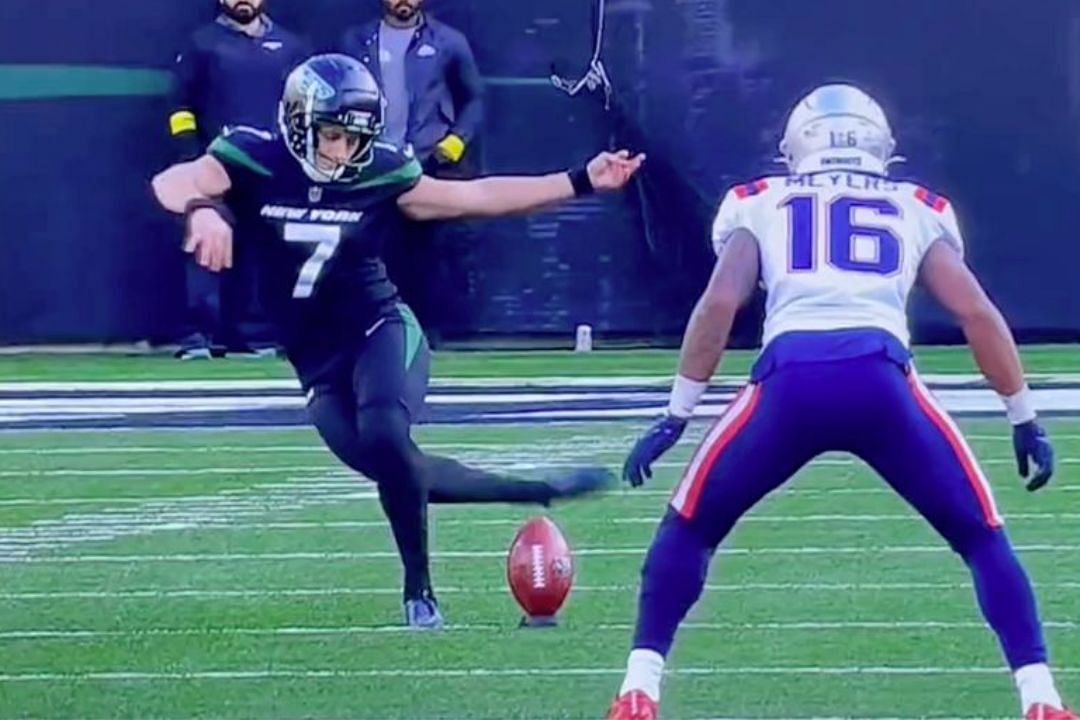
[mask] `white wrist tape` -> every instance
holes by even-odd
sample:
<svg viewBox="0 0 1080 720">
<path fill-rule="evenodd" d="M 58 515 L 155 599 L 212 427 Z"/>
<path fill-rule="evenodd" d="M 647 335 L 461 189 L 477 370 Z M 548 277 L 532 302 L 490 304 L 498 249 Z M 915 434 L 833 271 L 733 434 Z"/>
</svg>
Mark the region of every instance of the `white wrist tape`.
<svg viewBox="0 0 1080 720">
<path fill-rule="evenodd" d="M 1019 425 L 1034 420 L 1037 415 L 1034 404 L 1033 393 L 1026 384 L 1019 392 L 1010 396 L 1000 396 L 1005 406 L 1008 419 L 1014 425 Z"/>
<path fill-rule="evenodd" d="M 692 380 L 681 375 L 676 375 L 671 391 L 668 409 L 670 415 L 681 418 L 689 418 L 708 387 L 708 383 Z"/>
</svg>

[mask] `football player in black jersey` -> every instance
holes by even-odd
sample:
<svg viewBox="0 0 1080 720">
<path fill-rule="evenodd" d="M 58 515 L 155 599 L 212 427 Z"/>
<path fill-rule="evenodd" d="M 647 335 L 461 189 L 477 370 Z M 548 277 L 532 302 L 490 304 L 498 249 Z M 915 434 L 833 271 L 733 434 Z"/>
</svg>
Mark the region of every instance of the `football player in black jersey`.
<svg viewBox="0 0 1080 720">
<path fill-rule="evenodd" d="M 637 172 L 645 158 L 624 152 L 599 154 L 587 166 L 570 172 L 530 177 L 488 177 L 463 182 L 426 178 L 412 152 L 379 142 L 384 100 L 376 81 L 360 62 L 341 54 L 311 57 L 288 77 L 279 111 L 279 134 L 241 126 L 217 139 L 202 158 L 170 167 L 152 180 L 156 196 L 164 207 L 187 218 L 186 248 L 205 267 L 216 270 L 231 266 L 233 247 L 232 225 L 236 216 L 257 220 L 263 237 L 253 239 L 267 306 L 280 326 L 284 347 L 307 395 L 309 415 L 329 449 L 344 463 L 375 482 L 403 561 L 406 624 L 419 628 L 441 628 L 443 619 L 430 584 L 426 504 L 490 502 L 538 503 L 583 495 L 607 487 L 612 475 L 601 468 L 580 468 L 536 482 L 503 477 L 420 451 L 409 431 L 427 391 L 430 356 L 423 333 L 386 274 L 380 255 L 387 242 L 395 242 L 403 215 L 415 220 L 502 216 L 529 213 L 590 192 L 621 190 Z"/>
</svg>

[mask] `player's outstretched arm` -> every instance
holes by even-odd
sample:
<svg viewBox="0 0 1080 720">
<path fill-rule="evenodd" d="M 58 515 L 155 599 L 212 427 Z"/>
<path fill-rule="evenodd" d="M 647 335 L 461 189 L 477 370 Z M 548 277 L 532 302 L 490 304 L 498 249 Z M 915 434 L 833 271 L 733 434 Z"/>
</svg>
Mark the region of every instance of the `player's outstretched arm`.
<svg viewBox="0 0 1080 720">
<path fill-rule="evenodd" d="M 713 271 L 709 284 L 693 310 L 682 344 L 677 382 L 682 379 L 698 385 L 702 391 L 715 372 L 727 343 L 736 313 L 752 297 L 759 275 L 759 255 L 757 241 L 749 231 L 740 229 L 734 231 Z M 688 416 L 700 398 L 700 392 L 686 408 L 677 402 L 671 408 L 674 413 Z"/>
<path fill-rule="evenodd" d="M 924 258 L 920 270 L 920 281 L 959 323 L 970 346 L 977 364 L 994 389 L 1003 396 L 1012 396 L 1024 389 L 1024 375 L 1018 350 L 1011 333 L 1000 312 L 987 295 L 957 250 L 945 240 L 938 240 L 931 245 Z"/>
<path fill-rule="evenodd" d="M 197 263 L 215 272 L 232 266 L 232 230 L 228 220 L 229 213 L 219 199 L 231 188 L 231 182 L 227 172 L 218 160 L 208 154 L 196 160 L 174 165 L 154 177 L 152 185 L 156 198 L 166 210 L 187 216 L 187 228 L 184 251 L 195 255 Z"/>
<path fill-rule="evenodd" d="M 633 486 L 640 486 L 651 474 L 651 465 L 679 440 L 694 409 L 702 397 L 726 347 L 735 316 L 740 307 L 752 296 L 759 274 L 759 253 L 756 239 L 748 230 L 738 229 L 732 233 L 714 270 L 707 287 L 694 308 L 682 344 L 678 374 L 673 385 L 667 411 L 637 442 L 624 463 L 623 479 Z"/>
<path fill-rule="evenodd" d="M 1035 491 L 1048 482 L 1053 472 L 1053 452 L 1045 433 L 1036 422 L 1036 414 L 1031 393 L 1026 383 L 1018 349 L 1011 332 L 1001 313 L 988 296 L 957 250 L 945 240 L 937 240 L 927 252 L 920 268 L 920 281 L 960 324 L 980 371 L 1002 398 L 1009 418 L 1014 427 L 1014 444 L 1021 476 L 1028 480 L 1027 487 Z M 1029 478 L 1029 457 L 1037 466 L 1035 474 Z"/>
<path fill-rule="evenodd" d="M 400 196 L 398 204 L 404 214 L 414 220 L 455 219 L 469 217 L 486 218 L 526 214 L 593 192 L 618 190 L 624 187 L 640 168 L 644 160 L 644 155 L 631 156 L 627 150 L 616 153 L 601 153 L 580 170 L 541 176 L 494 176 L 465 181 L 441 180 L 425 176 L 414 188 Z"/>
</svg>

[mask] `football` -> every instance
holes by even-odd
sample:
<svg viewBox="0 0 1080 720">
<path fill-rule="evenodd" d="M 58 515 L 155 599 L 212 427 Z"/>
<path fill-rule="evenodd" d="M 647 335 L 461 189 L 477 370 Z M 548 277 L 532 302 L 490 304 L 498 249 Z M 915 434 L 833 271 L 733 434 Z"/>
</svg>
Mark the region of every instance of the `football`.
<svg viewBox="0 0 1080 720">
<path fill-rule="evenodd" d="M 532 626 L 549 626 L 555 624 L 556 615 L 563 606 L 572 588 L 575 570 L 572 552 L 562 532 L 552 520 L 546 517 L 538 517 L 528 521 L 518 532 L 510 548 L 507 565 L 508 584 L 514 597 L 526 614 L 522 624 Z"/>
</svg>

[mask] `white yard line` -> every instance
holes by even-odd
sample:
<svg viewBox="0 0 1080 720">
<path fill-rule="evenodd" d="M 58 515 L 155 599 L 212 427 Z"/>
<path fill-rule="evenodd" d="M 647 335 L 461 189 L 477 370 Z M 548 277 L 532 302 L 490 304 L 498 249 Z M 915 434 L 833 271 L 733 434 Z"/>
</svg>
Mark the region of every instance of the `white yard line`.
<svg viewBox="0 0 1080 720">
<path fill-rule="evenodd" d="M 161 454 L 170 455 L 247 453 L 256 454 L 301 454 L 306 453 L 329 454 L 329 450 L 321 444 L 245 445 L 217 445 L 212 443 L 199 446 L 146 445 L 106 445 L 36 448 L 14 447 L 0 447 L 0 456 L 72 456 Z M 533 443 L 464 442 L 460 443 L 432 442 L 419 442 L 423 450 L 443 452 L 489 452 L 493 454 L 503 454 L 509 452 L 524 452 L 543 453 L 549 451 L 568 454 L 567 447 L 575 448 L 584 455 L 598 450 L 602 452 L 628 452 L 636 439 L 637 435 L 626 435 L 618 438 L 608 437 L 601 439 L 585 436 Z M 1004 430 L 1001 434 L 989 435 L 975 434 L 966 436 L 969 441 L 1011 443 L 1012 437 Z M 690 446 L 699 440 L 707 425 L 703 423 L 699 432 L 688 431 L 679 445 Z M 1053 433 L 1052 438 L 1058 441 L 1080 441 L 1080 435 Z"/>
<path fill-rule="evenodd" d="M 140 514 L 138 519 L 167 530 L 204 529 L 219 531 L 248 531 L 373 530 L 383 531 L 388 527 L 385 519 L 353 521 L 238 521 L 236 516 L 176 510 Z M 12 530 L 21 534 L 14 540 L 0 532 L 0 549 L 10 543 L 47 547 L 57 526 L 62 526 L 65 530 L 106 535 L 132 526 L 132 519 L 126 515 L 115 517 L 105 514 L 83 518 L 74 517 L 50 521 L 39 521 L 31 525 Z M 825 515 L 750 515 L 740 522 L 752 524 L 795 524 L 893 522 L 924 524 L 924 519 L 914 514 L 848 515 Z M 498 527 L 517 528 L 525 521 L 520 517 L 498 518 L 441 519 L 436 516 L 432 524 L 439 528 L 461 527 L 466 528 Z M 653 516 L 608 518 L 586 522 L 588 526 L 621 525 L 656 526 L 661 519 L 658 514 Z M 1080 520 L 1080 513 L 1018 513 L 1007 516 L 1009 521 L 1067 521 Z M 212 509 L 221 511 L 231 508 L 243 510 L 249 507 L 247 503 L 215 504 Z"/>
<path fill-rule="evenodd" d="M 405 626 L 385 625 L 381 626 L 341 626 L 313 627 L 295 626 L 255 628 L 236 627 L 162 628 L 150 628 L 115 630 L 77 629 L 35 629 L 0 631 L 0 640 L 51 640 L 150 637 L 261 637 L 320 636 L 324 637 L 411 634 L 413 630 Z M 931 621 L 838 621 L 834 622 L 775 622 L 753 623 L 687 622 L 680 626 L 683 630 L 700 631 L 738 631 L 827 632 L 856 630 L 885 632 L 919 630 L 969 630 L 988 631 L 984 622 Z M 462 624 L 446 626 L 448 632 L 513 632 L 517 627 L 505 624 Z M 615 632 L 630 632 L 635 626 L 631 623 L 588 624 L 589 631 Z M 1072 631 L 1080 629 L 1080 623 L 1068 621 L 1044 622 L 1046 628 Z"/>
<path fill-rule="evenodd" d="M 761 524 L 782 524 L 864 522 L 908 522 L 924 524 L 925 520 L 920 515 L 912 514 L 883 514 L 875 515 L 853 514 L 787 515 L 751 515 L 742 519 L 740 523 Z M 229 524 L 228 530 L 321 530 L 384 529 L 388 526 L 385 520 L 365 521 L 312 521 L 256 522 Z M 518 527 L 525 521 L 521 518 L 441 519 L 437 515 L 431 520 L 436 527 Z M 575 521 L 575 525 L 601 526 L 606 525 L 657 525 L 662 517 L 658 514 L 654 516 L 636 517 L 615 517 L 592 520 L 584 523 Z M 1067 521 L 1080 519 L 1080 513 L 1016 513 L 1008 515 L 1007 520 Z"/>
<path fill-rule="evenodd" d="M 129 381 L 33 382 L 0 382 L 0 392 L 16 393 L 95 392 L 167 392 L 232 391 L 301 391 L 298 381 L 292 378 L 278 379 L 177 381 L 173 380 Z M 672 374 L 661 374 L 614 377 L 610 374 L 594 376 L 555 376 L 480 378 L 438 377 L 431 380 L 432 388 L 481 387 L 485 388 L 532 387 L 620 387 L 658 384 L 666 387 L 671 384 Z M 981 375 L 970 373 L 930 373 L 921 375 L 926 383 L 950 385 L 986 382 Z M 1080 375 L 1066 370 L 1029 374 L 1028 379 L 1035 382 L 1043 381 L 1068 383 L 1080 381 Z M 747 377 L 743 375 L 720 375 L 713 378 L 712 385 L 739 385 L 746 382 Z"/>
<path fill-rule="evenodd" d="M 112 554 L 92 554 L 69 556 L 13 557 L 0 555 L 0 564 L 50 564 L 54 565 L 171 563 L 293 561 L 345 561 L 398 559 L 398 553 L 390 551 L 331 552 L 292 552 L 238 553 Z M 727 556 L 833 556 L 875 554 L 948 554 L 952 551 L 945 545 L 872 546 L 720 548 L 719 554 Z M 643 546 L 631 547 L 602 547 L 577 549 L 574 554 L 579 557 L 638 557 L 644 555 L 648 548 Z M 506 559 L 506 548 L 494 550 L 464 550 L 435 552 L 431 555 L 436 559 Z M 1034 544 L 1015 546 L 1017 552 L 1038 553 L 1072 553 L 1080 550 L 1080 545 L 1066 544 Z"/>
<path fill-rule="evenodd" d="M 59 477 L 68 478 L 150 477 L 267 475 L 297 473 L 319 473 L 356 478 L 356 473 L 341 465 L 290 465 L 286 466 L 256 467 L 248 466 L 225 467 L 129 468 L 103 469 L 57 468 L 43 470 L 0 470 L 0 478 L 22 479 Z M 508 472 L 574 468 L 590 464 L 610 465 L 615 461 L 621 462 L 622 456 L 591 454 L 573 460 L 557 459 L 535 462 L 522 462 L 509 458 L 503 462 L 493 461 L 489 456 L 480 464 L 487 468 Z M 803 471 L 825 468 L 865 466 L 859 459 L 817 459 Z M 687 461 L 663 461 L 652 464 L 654 469 L 685 469 Z M 1003 458 L 990 458 L 979 463 L 985 466 L 1015 466 L 1015 460 Z M 1065 466 L 1080 465 L 1080 458 L 1060 458 L 1057 464 Z"/>
<path fill-rule="evenodd" d="M 39 498 L 11 498 L 0 500 L 0 507 L 21 507 L 87 505 L 182 505 L 186 503 L 203 502 L 211 506 L 225 506 L 259 497 L 259 492 L 273 490 L 280 485 L 256 485 L 207 495 L 160 495 Z M 319 478 L 308 483 L 298 480 L 291 487 L 302 490 L 339 490 L 343 493 L 339 496 L 341 500 L 375 500 L 377 496 L 369 483 L 353 481 L 335 483 Z M 118 508 L 102 512 L 128 512 L 128 510 Z M 6 531 L 0 528 L 0 539 Z"/>
<path fill-rule="evenodd" d="M 99 599 L 120 600 L 168 600 L 239 599 L 401 596 L 401 587 L 328 587 L 324 588 L 285 588 L 221 589 L 146 589 L 111 591 L 50 591 L 0 592 L 0 600 L 47 600 L 68 599 L 91 600 Z M 943 583 L 917 582 L 897 582 L 893 583 L 752 583 L 721 585 L 706 585 L 705 591 L 709 593 L 750 593 L 759 594 L 767 592 L 851 593 L 868 592 L 971 592 L 971 582 Z M 509 591 L 506 587 L 471 587 L 441 586 L 437 589 L 440 595 L 507 595 Z M 626 593 L 637 594 L 638 585 L 574 585 L 573 593 Z M 1054 590 L 1080 590 L 1080 582 L 1039 583 L 1039 589 Z"/>
<path fill-rule="evenodd" d="M 318 505 L 347 503 L 376 497 L 373 489 L 363 487 L 353 480 L 334 482 L 319 478 L 298 477 L 289 482 L 262 484 L 252 488 L 234 489 L 211 495 L 146 498 L 127 498 L 124 502 L 94 503 L 111 505 L 98 512 L 71 513 L 57 519 L 41 520 L 27 526 L 0 528 L 0 561 L 17 561 L 38 552 L 91 542 L 108 541 L 123 537 L 159 532 L 187 530 L 253 520 L 275 512 L 287 512 Z M 0 505 L 13 506 L 12 502 L 0 501 Z"/>
<path fill-rule="evenodd" d="M 82 505 L 125 505 L 184 500 L 221 498 L 221 495 L 188 496 L 180 495 L 138 496 L 26 498 L 14 498 L 0 499 L 0 507 L 36 507 Z M 880 495 L 897 496 L 889 487 L 819 488 L 800 488 L 796 479 L 794 486 L 783 487 L 769 497 L 818 497 L 838 495 Z M 669 499 L 673 491 L 669 489 L 626 489 L 611 490 L 602 497 L 609 499 L 621 498 L 630 500 L 661 497 Z M 373 500 L 378 498 L 373 492 L 365 491 L 371 485 L 363 481 L 343 483 L 340 487 L 357 489 L 352 495 L 342 497 L 343 500 Z M 1053 485 L 1049 493 L 1069 493 L 1080 492 L 1080 485 Z M 237 491 L 248 492 L 258 490 L 259 485 Z"/>
<path fill-rule="evenodd" d="M 0 447 L 0 456 L 108 455 L 113 454 L 219 454 L 236 453 L 267 454 L 331 452 L 322 444 L 242 445 L 218 445 L 211 443 L 199 446 L 148 445 L 126 445 L 112 446 L 104 445 L 49 448 Z M 606 438 L 602 441 L 584 436 L 573 437 L 554 443 L 550 441 L 538 443 L 469 443 L 419 442 L 423 449 L 433 451 L 504 453 L 510 451 L 524 451 L 541 452 L 547 449 L 558 451 L 570 447 L 586 452 L 597 447 L 613 451 L 630 448 L 637 437 L 628 435 L 622 439 Z"/>
<path fill-rule="evenodd" d="M 731 717 L 695 718 L 691 720 L 928 720 L 927 716 L 909 717 L 881 717 L 877 716 L 871 717 L 836 716 L 832 717 L 803 717 L 784 715 L 786 716 Z M 934 715 L 931 720 L 1015 720 L 1015 717 L 1001 717 L 997 718 L 972 716 L 942 717 Z"/>
<path fill-rule="evenodd" d="M 122 468 L 96 469 L 68 468 L 58 468 L 42 470 L 0 470 L 0 478 L 71 477 L 132 477 L 246 475 L 344 472 L 345 468 L 340 465 L 299 465 L 260 467 L 253 467 L 249 465 L 232 467 Z"/>
<path fill-rule="evenodd" d="M 357 670 L 338 669 L 318 670 L 235 670 L 176 672 L 138 672 L 32 673 L 0 675 L 0 683 L 78 681 L 84 682 L 181 681 L 209 680 L 218 681 L 349 679 L 364 678 L 504 678 L 621 676 L 626 672 L 624 667 L 602 668 L 549 668 L 530 667 L 522 668 L 399 669 Z M 988 675 L 1008 677 L 1007 671 L 999 667 L 804 666 L 773 666 L 745 667 L 685 667 L 669 670 L 666 674 L 678 676 L 833 676 L 967 676 Z M 1080 668 L 1054 668 L 1057 675 L 1080 675 Z"/>
</svg>

